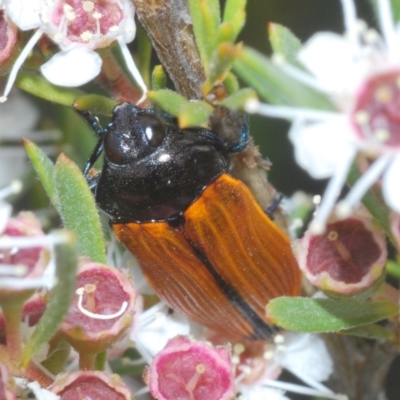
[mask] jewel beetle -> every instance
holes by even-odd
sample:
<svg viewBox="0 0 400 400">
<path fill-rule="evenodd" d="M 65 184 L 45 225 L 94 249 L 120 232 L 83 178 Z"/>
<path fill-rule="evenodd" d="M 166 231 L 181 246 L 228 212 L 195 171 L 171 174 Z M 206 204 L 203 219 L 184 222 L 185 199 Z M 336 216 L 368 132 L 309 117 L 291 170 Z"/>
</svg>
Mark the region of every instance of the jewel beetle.
<svg viewBox="0 0 400 400">
<path fill-rule="evenodd" d="M 287 236 L 274 224 L 258 204 L 245 184 L 230 175 L 230 154 L 241 146 L 229 146 L 213 132 L 203 128 L 179 129 L 174 120 L 156 111 L 141 109 L 129 103 L 123 103 L 115 107 L 111 123 L 105 129 L 101 128 L 95 117 L 88 113 L 82 113 L 100 139 L 87 163 L 84 171 L 99 208 L 109 216 L 112 227 L 119 241 L 137 258 L 145 276 L 159 297 L 171 307 L 201 324 L 233 340 L 263 340 L 269 338 L 274 330 L 265 319 L 265 306 L 270 299 L 285 295 L 294 296 L 299 294 L 301 282 L 300 272 Z M 98 174 L 90 177 L 88 172 L 102 152 L 104 155 L 104 166 Z"/>
</svg>

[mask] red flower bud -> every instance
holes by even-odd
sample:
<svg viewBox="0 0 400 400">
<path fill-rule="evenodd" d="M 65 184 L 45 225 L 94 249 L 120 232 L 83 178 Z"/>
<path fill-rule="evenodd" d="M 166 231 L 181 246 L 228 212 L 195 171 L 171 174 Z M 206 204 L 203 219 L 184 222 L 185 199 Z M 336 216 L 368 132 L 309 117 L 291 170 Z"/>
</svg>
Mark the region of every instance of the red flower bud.
<svg viewBox="0 0 400 400">
<path fill-rule="evenodd" d="M 233 372 L 229 348 L 220 346 L 213 348 L 209 343 L 191 341 L 188 337 L 178 336 L 168 342 L 164 349 L 159 352 L 146 372 L 144 378 L 150 389 L 151 394 L 158 400 L 169 400 L 173 399 L 190 400 L 207 400 L 211 399 L 228 400 L 233 399 L 235 392 Z"/>
<path fill-rule="evenodd" d="M 128 388 L 117 375 L 111 375 L 107 373 L 98 371 L 78 371 L 60 376 L 48 389 L 52 392 L 60 396 L 60 400 L 85 399 L 108 400 L 114 399 L 119 400 L 131 400 L 132 397 Z"/>
<path fill-rule="evenodd" d="M 384 233 L 368 218 L 352 217 L 327 224 L 325 233 L 321 235 L 316 235 L 309 232 L 299 241 L 298 250 L 298 259 L 300 267 L 304 272 L 311 283 L 329 294 L 350 295 L 363 291 L 369 288 L 383 276 L 387 255 L 386 243 Z"/>
<path fill-rule="evenodd" d="M 61 331 L 74 348 L 80 353 L 97 353 L 104 350 L 111 344 L 120 338 L 132 322 L 136 294 L 132 283 L 120 270 L 86 260 L 80 264 L 77 280 L 77 294 L 74 299 L 68 314 L 61 327 Z"/>
</svg>

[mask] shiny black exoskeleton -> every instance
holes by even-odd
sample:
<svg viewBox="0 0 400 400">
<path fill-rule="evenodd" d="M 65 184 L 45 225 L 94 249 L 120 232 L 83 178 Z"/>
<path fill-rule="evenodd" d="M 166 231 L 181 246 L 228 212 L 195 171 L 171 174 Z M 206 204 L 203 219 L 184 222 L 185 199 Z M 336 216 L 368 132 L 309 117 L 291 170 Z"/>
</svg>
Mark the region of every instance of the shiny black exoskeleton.
<svg viewBox="0 0 400 400">
<path fill-rule="evenodd" d="M 111 223 L 162 221 L 172 221 L 178 218 L 187 207 L 200 196 L 203 190 L 220 175 L 230 169 L 227 144 L 211 131 L 202 128 L 180 130 L 174 122 L 151 110 L 141 109 L 129 103 L 124 103 L 115 107 L 111 123 L 102 131 L 96 120 L 88 114 L 83 114 L 100 137 L 99 143 L 85 169 L 86 174 L 103 149 L 105 155 L 104 166 L 101 172 L 89 181 L 98 205 L 111 219 Z"/>
</svg>

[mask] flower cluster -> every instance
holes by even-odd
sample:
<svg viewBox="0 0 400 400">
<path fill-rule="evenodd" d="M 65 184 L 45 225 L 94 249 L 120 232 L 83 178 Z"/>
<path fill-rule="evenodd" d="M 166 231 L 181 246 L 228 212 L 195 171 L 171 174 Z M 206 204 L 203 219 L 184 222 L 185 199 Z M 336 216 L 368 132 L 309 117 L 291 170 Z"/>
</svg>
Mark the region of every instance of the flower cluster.
<svg viewBox="0 0 400 400">
<path fill-rule="evenodd" d="M 298 54 L 298 59 L 309 72 L 305 72 L 287 63 L 281 66 L 291 76 L 328 96 L 336 110 L 332 111 L 263 105 L 252 101 L 247 104 L 247 110 L 269 116 L 293 119 L 293 123 L 289 136 L 294 145 L 297 162 L 315 178 L 330 178 L 329 184 L 310 228 L 318 234 L 324 231 L 326 222 L 331 212 L 341 188 L 344 184 L 351 166 L 357 155 L 363 160 L 363 174 L 346 197 L 338 204 L 337 211 L 340 216 L 348 216 L 369 188 L 382 176 L 382 191 L 388 205 L 395 211 L 400 212 L 400 193 L 397 181 L 400 171 L 399 142 L 400 122 L 397 111 L 400 100 L 399 80 L 400 76 L 400 30 L 395 27 L 389 0 L 378 0 L 379 19 L 382 35 L 357 19 L 353 0 L 342 0 L 346 34 L 342 35 L 326 32 L 318 33 L 309 39 Z"/>
<path fill-rule="evenodd" d="M 102 64 L 102 59 L 96 51 L 109 46 L 114 42 L 118 42 L 125 59 L 126 64 L 132 75 L 143 91 L 142 101 L 146 95 L 147 89 L 127 48 L 127 44 L 135 38 L 136 28 L 134 20 L 134 8 L 132 2 L 128 0 L 118 1 L 98 1 L 67 0 L 61 1 L 33 0 L 28 2 L 24 0 L 3 0 L 2 5 L 2 16 L 13 23 L 22 31 L 37 29 L 31 37 L 13 64 L 1 101 L 5 101 L 11 89 L 20 68 L 42 36 L 46 35 L 62 50 L 53 56 L 41 66 L 41 72 L 50 82 L 56 85 L 71 87 L 80 86 L 95 78 L 100 72 Z M 12 41 L 10 37 L 9 41 L 12 48 Z"/>
</svg>

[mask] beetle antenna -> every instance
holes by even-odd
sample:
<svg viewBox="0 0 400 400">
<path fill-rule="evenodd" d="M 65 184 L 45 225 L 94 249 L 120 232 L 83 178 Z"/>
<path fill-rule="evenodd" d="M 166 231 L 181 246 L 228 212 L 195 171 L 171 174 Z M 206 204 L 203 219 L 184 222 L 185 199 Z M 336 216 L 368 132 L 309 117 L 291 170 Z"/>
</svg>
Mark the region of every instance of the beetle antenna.
<svg viewBox="0 0 400 400">
<path fill-rule="evenodd" d="M 76 110 L 86 121 L 99 139 L 96 145 L 84 167 L 83 172 L 84 175 L 89 182 L 90 178 L 88 174 L 90 170 L 94 165 L 102 153 L 103 151 L 103 139 L 108 130 L 107 126 L 104 130 L 99 122 L 98 118 L 88 111 Z"/>
<path fill-rule="evenodd" d="M 265 212 L 269 218 L 273 221 L 274 219 L 274 214 L 277 209 L 279 206 L 283 198 L 283 194 L 279 193 L 277 195 L 276 193 L 272 202 L 265 211 Z"/>
<path fill-rule="evenodd" d="M 77 110 L 76 108 L 76 110 L 86 121 L 94 132 L 96 136 L 101 137 L 104 135 L 105 131 L 101 126 L 97 117 L 95 116 L 89 111 Z"/>
<path fill-rule="evenodd" d="M 88 173 L 90 170 L 94 165 L 100 156 L 103 151 L 103 137 L 100 137 L 95 147 L 86 163 L 84 168 L 83 171 L 84 176 L 88 179 Z"/>
</svg>

